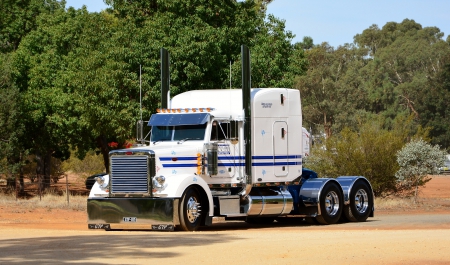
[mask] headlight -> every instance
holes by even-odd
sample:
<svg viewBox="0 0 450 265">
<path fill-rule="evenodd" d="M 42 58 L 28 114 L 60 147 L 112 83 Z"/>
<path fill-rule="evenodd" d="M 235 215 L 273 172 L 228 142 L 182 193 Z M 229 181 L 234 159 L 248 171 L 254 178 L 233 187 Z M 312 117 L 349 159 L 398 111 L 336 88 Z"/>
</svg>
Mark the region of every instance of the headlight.
<svg viewBox="0 0 450 265">
<path fill-rule="evenodd" d="M 100 177 L 95 177 L 96 182 L 101 186 L 104 184 L 105 180 L 103 176 L 98 176 Z"/>
<path fill-rule="evenodd" d="M 104 176 L 99 176 L 95 178 L 95 179 L 99 186 L 102 190 L 107 191 L 108 186 L 109 178 L 107 178 Z"/>
<path fill-rule="evenodd" d="M 155 177 L 156 181 L 161 185 L 163 185 L 165 181 L 165 177 L 163 176 L 159 176 Z"/>
<path fill-rule="evenodd" d="M 165 184 L 165 177 L 163 176 L 155 176 L 153 179 L 153 189 L 159 190 L 160 191 L 164 189 L 166 185 Z"/>
</svg>

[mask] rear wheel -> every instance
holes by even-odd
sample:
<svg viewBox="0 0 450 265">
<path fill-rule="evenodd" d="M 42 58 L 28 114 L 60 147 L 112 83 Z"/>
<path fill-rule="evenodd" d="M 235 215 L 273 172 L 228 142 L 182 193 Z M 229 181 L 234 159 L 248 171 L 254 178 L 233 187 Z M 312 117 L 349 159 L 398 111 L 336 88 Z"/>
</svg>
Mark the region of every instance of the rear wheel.
<svg viewBox="0 0 450 265">
<path fill-rule="evenodd" d="M 196 189 L 190 186 L 185 192 L 180 202 L 179 212 L 180 222 L 180 229 L 186 231 L 196 231 L 200 226 L 202 217 L 201 202 L 201 198 L 198 193 Z"/>
<path fill-rule="evenodd" d="M 338 222 L 342 214 L 343 208 L 343 196 L 341 191 L 338 185 L 334 182 L 331 181 L 326 184 L 321 193 L 319 201 L 320 205 L 321 215 L 317 216 L 316 219 L 320 224 L 333 224 Z"/>
<path fill-rule="evenodd" d="M 366 182 L 362 180 L 358 180 L 353 186 L 350 195 L 350 204 L 345 206 L 344 213 L 346 217 L 350 221 L 357 222 L 363 222 L 367 220 L 373 207 L 373 194 L 370 188 Z"/>
</svg>

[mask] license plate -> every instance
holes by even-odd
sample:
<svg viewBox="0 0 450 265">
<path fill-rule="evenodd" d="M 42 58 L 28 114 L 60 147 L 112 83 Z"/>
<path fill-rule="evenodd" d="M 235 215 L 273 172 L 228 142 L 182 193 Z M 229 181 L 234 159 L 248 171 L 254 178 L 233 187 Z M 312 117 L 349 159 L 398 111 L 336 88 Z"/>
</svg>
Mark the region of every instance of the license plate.
<svg viewBox="0 0 450 265">
<path fill-rule="evenodd" d="M 123 222 L 136 222 L 137 220 L 137 218 L 135 217 L 123 217 Z"/>
<path fill-rule="evenodd" d="M 152 230 L 167 231 L 173 231 L 174 229 L 174 225 L 168 224 L 161 224 L 157 225 L 152 225 Z"/>
<path fill-rule="evenodd" d="M 91 229 L 101 229 L 110 230 L 110 224 L 88 224 L 88 228 Z"/>
</svg>

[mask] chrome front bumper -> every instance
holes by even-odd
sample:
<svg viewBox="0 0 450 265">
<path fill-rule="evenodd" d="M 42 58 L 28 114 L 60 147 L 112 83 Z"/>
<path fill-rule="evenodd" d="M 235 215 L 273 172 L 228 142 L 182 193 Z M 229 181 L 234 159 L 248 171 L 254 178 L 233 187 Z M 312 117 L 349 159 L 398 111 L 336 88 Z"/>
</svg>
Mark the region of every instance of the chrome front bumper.
<svg viewBox="0 0 450 265">
<path fill-rule="evenodd" d="M 93 198 L 87 200 L 88 226 L 89 229 L 124 229 L 173 230 L 175 226 L 179 224 L 178 213 L 178 199 L 170 198 Z"/>
</svg>

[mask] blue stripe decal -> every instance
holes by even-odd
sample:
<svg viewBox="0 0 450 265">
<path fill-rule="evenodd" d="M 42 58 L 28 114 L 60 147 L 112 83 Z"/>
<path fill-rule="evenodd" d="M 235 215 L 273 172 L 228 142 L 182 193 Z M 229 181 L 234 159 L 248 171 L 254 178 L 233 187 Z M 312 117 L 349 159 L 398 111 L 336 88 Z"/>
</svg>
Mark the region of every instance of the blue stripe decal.
<svg viewBox="0 0 450 265">
<path fill-rule="evenodd" d="M 278 162 L 272 163 L 268 162 L 270 163 L 252 163 L 252 166 L 278 166 L 295 165 L 300 165 L 303 163 L 301 162 Z"/>
<path fill-rule="evenodd" d="M 290 155 L 288 156 L 252 156 L 252 159 L 259 159 L 263 160 L 276 159 L 298 159 L 302 157 L 301 155 Z M 176 158 L 181 161 L 197 160 L 197 157 L 179 157 L 173 156 L 175 157 L 159 157 L 160 161 L 172 161 L 172 158 Z M 219 156 L 218 158 L 219 160 L 230 159 L 239 159 L 243 160 L 246 158 L 243 156 Z"/>
<path fill-rule="evenodd" d="M 299 159 L 303 157 L 300 155 L 291 155 L 289 156 L 252 156 L 252 159 L 261 159 L 265 160 L 272 159 Z M 243 160 L 246 158 L 243 156 L 218 156 L 219 160 L 222 159 L 239 159 Z"/>
<path fill-rule="evenodd" d="M 169 168 L 184 167 L 197 167 L 197 164 L 162 164 L 163 167 Z"/>
<path fill-rule="evenodd" d="M 292 159 L 301 158 L 301 155 L 291 155 L 287 156 L 252 156 L 252 159 Z"/>
<path fill-rule="evenodd" d="M 284 161 L 286 162 L 278 162 L 272 163 L 274 162 L 258 163 L 252 163 L 252 166 L 284 166 L 293 165 L 291 166 L 298 165 L 302 165 L 302 162 L 298 161 L 299 162 L 290 162 Z M 163 167 L 167 168 L 186 167 L 197 167 L 197 164 L 179 164 L 176 163 L 172 164 L 162 164 Z M 233 167 L 234 166 L 245 166 L 245 163 L 218 163 L 218 166 L 226 167 L 229 166 Z"/>
<path fill-rule="evenodd" d="M 251 160 L 279 160 L 275 162 L 274 161 L 260 162 L 252 162 L 252 166 L 279 166 L 298 165 L 302 165 L 302 161 L 297 160 L 303 157 L 300 155 L 290 155 L 288 156 L 253 156 Z M 218 166 L 226 167 L 233 166 L 245 166 L 244 159 L 246 158 L 243 156 L 219 156 L 218 159 L 219 161 Z M 163 163 L 162 166 L 166 168 L 187 167 L 198 167 L 197 163 L 184 163 L 186 164 L 178 163 Z M 172 158 L 176 158 L 178 162 L 179 161 L 197 161 L 197 157 L 159 157 L 160 161 L 172 161 Z M 280 159 L 287 160 L 293 159 L 297 161 L 279 161 Z M 233 162 L 234 159 L 237 162 Z"/>
<path fill-rule="evenodd" d="M 186 161 L 193 160 L 197 160 L 197 157 L 159 157 L 160 161 L 172 161 L 172 158 L 176 158 L 177 160 Z"/>
</svg>

